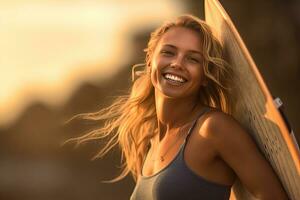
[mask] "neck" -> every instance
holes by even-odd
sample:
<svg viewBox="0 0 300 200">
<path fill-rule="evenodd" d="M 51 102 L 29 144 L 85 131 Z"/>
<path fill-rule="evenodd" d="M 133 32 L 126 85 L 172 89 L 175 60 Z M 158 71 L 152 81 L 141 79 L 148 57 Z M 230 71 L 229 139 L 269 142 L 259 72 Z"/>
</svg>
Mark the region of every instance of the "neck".
<svg viewBox="0 0 300 200">
<path fill-rule="evenodd" d="M 192 97 L 186 98 L 175 98 L 177 99 L 167 98 L 162 95 L 158 94 L 157 95 L 157 91 L 155 91 L 155 101 L 156 109 L 158 124 L 159 138 L 161 138 L 165 135 L 169 133 L 173 130 L 177 129 L 183 126 L 188 122 L 189 122 L 193 119 L 194 119 L 197 114 L 197 110 L 198 111 L 203 108 L 203 107 L 204 106 L 197 102 L 197 97 L 191 98 Z"/>
</svg>

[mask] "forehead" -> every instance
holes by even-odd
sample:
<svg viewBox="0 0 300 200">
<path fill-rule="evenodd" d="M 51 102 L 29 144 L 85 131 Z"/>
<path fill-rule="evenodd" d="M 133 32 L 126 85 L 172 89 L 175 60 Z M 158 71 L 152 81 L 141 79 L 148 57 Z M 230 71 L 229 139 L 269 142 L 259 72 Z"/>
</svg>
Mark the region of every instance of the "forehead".
<svg viewBox="0 0 300 200">
<path fill-rule="evenodd" d="M 162 36 L 158 43 L 158 46 L 171 45 L 175 46 L 178 48 L 185 50 L 194 50 L 198 51 L 202 49 L 201 39 L 199 33 L 193 30 L 183 27 L 172 27 L 165 33 Z"/>
</svg>

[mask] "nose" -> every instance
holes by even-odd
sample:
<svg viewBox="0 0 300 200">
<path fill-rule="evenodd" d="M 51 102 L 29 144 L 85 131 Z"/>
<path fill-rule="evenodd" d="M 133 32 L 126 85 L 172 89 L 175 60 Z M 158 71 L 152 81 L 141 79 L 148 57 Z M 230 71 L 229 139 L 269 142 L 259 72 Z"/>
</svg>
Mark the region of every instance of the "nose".
<svg viewBox="0 0 300 200">
<path fill-rule="evenodd" d="M 180 55 L 178 55 L 175 57 L 174 58 L 171 63 L 170 66 L 174 68 L 179 68 L 183 67 L 184 61 L 184 56 Z"/>
</svg>

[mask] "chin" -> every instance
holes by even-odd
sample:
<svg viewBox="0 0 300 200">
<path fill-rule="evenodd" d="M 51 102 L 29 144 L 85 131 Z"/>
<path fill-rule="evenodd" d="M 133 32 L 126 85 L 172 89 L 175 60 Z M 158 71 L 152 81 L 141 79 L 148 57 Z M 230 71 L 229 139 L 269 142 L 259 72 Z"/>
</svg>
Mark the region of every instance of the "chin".
<svg viewBox="0 0 300 200">
<path fill-rule="evenodd" d="M 161 88 L 159 89 L 158 89 L 160 94 L 161 94 L 165 97 L 171 99 L 173 99 L 184 98 L 189 96 L 191 96 L 183 91 L 180 91 L 175 89 L 167 88 Z"/>
</svg>

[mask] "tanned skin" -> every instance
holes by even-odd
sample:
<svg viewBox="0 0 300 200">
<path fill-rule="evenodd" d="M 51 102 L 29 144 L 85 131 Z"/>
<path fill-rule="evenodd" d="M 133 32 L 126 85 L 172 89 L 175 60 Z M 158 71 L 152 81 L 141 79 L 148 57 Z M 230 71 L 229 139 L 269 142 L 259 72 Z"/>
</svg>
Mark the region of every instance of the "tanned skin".
<svg viewBox="0 0 300 200">
<path fill-rule="evenodd" d="M 149 176 L 158 172 L 164 168 L 172 161 L 179 151 L 180 146 L 183 142 L 189 129 L 205 106 L 200 104 L 197 98 L 200 88 L 207 84 L 204 75 L 201 63 L 201 41 L 197 33 L 189 29 L 181 27 L 173 27 L 164 34 L 158 43 L 151 62 L 151 80 L 155 90 L 155 100 L 158 123 L 159 134 L 151 142 L 151 147 L 147 155 L 142 172 L 143 176 Z M 232 186 L 238 177 L 245 186 L 256 198 L 264 200 L 286 200 L 288 198 L 279 180 L 271 166 L 259 151 L 255 143 L 248 133 L 242 128 L 240 124 L 229 115 L 219 111 L 212 110 L 199 118 L 185 148 L 184 157 L 187 166 L 198 175 L 211 182 L 227 186 Z M 181 84 L 169 80 L 164 76 L 168 73 L 182 78 L 186 81 Z M 162 162 L 156 159 L 165 154 L 165 160 Z"/>
</svg>

